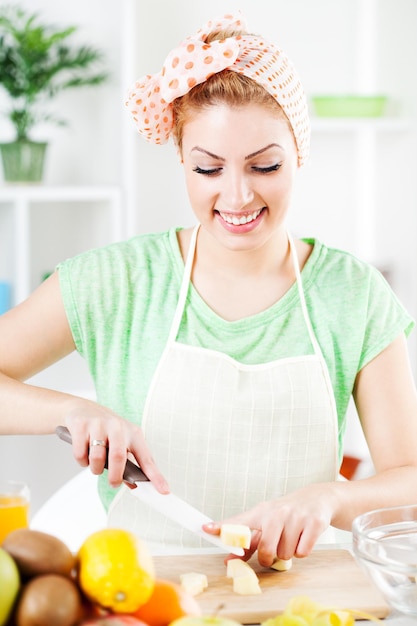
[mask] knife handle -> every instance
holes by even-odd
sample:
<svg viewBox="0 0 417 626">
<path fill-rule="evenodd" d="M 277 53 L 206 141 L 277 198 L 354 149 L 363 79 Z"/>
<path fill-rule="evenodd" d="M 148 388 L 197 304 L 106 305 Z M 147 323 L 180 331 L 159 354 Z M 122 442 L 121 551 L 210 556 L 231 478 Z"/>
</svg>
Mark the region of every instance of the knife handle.
<svg viewBox="0 0 417 626">
<path fill-rule="evenodd" d="M 137 482 L 149 482 L 149 478 L 145 474 L 140 467 L 128 459 L 126 463 L 125 469 L 123 475 L 123 480 L 128 483 L 133 485 Z M 64 426 L 56 426 L 55 432 L 59 438 L 68 443 L 72 444 L 72 437 L 68 429 Z M 105 464 L 105 468 L 108 468 L 108 448 L 107 450 Z"/>
</svg>

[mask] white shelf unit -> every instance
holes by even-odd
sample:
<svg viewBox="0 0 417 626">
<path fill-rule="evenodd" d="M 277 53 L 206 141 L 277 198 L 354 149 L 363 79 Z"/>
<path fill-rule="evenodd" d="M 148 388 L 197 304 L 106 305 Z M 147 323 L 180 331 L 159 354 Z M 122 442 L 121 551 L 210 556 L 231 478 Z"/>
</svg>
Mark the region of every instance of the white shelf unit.
<svg viewBox="0 0 417 626">
<path fill-rule="evenodd" d="M 359 256 L 373 263 L 377 257 L 377 247 L 375 239 L 375 226 L 377 218 L 376 195 L 377 178 L 376 171 L 378 138 L 383 134 L 405 134 L 413 127 L 409 119 L 389 117 L 371 118 L 324 118 L 312 117 L 312 134 L 320 135 L 342 133 L 350 134 L 354 139 L 354 182 L 353 191 L 354 201 L 356 252 Z"/>
<path fill-rule="evenodd" d="M 10 186 L 0 188 L 0 280 L 10 281 L 12 289 L 12 305 L 22 302 L 40 283 L 44 275 L 54 270 L 56 263 L 90 248 L 122 239 L 125 233 L 125 219 L 122 205 L 120 188 L 116 186 Z"/>
<path fill-rule="evenodd" d="M 374 263 L 380 256 L 376 226 L 381 218 L 378 214 L 377 191 L 381 183 L 377 170 L 379 142 L 384 138 L 406 138 L 411 133 L 415 136 L 416 128 L 412 120 L 398 117 L 362 118 L 326 118 L 312 117 L 312 136 L 317 135 L 319 140 L 327 135 L 353 138 L 353 144 L 345 143 L 351 147 L 353 160 L 352 201 L 356 252 L 362 258 Z M 345 437 L 345 454 L 362 459 L 356 478 L 365 477 L 373 472 L 373 467 L 365 438 L 359 424 L 354 403 L 350 402 L 348 413 L 347 429 Z M 385 264 L 380 269 L 385 272 L 390 280 L 394 277 L 394 287 L 398 286 L 396 276 L 391 273 L 396 270 Z M 416 346 L 414 340 L 409 346 L 413 364 L 416 360 Z M 399 159 L 406 160 L 406 153 L 399 150 Z M 398 211 L 395 218 L 401 219 Z"/>
</svg>

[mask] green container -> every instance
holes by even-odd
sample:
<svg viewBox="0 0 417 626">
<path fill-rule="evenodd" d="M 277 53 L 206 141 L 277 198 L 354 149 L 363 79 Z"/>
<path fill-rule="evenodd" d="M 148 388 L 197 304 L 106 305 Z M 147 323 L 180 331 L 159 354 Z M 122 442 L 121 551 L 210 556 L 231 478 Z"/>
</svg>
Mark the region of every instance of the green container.
<svg viewBox="0 0 417 626">
<path fill-rule="evenodd" d="M 0 149 L 2 158 L 4 178 L 5 182 L 22 182 L 33 183 L 42 181 L 47 143 L 35 142 L 23 140 L 13 142 L 0 144 Z"/>
<path fill-rule="evenodd" d="M 312 99 L 313 108 L 316 115 L 320 117 L 379 117 L 383 115 L 387 100 L 387 96 L 344 95 L 346 96 L 313 96 Z"/>
</svg>

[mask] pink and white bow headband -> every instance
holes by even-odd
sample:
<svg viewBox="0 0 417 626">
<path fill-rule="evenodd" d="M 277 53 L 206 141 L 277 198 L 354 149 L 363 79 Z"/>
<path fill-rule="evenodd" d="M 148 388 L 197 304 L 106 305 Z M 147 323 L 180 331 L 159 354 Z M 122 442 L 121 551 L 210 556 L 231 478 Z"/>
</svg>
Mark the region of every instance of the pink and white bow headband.
<svg viewBox="0 0 417 626">
<path fill-rule="evenodd" d="M 206 43 L 206 39 L 209 33 L 221 30 L 246 30 L 246 25 L 242 16 L 229 14 L 219 19 L 211 20 L 194 35 L 187 38 L 176 48 L 169 53 L 160 72 L 154 75 L 147 75 L 138 80 L 129 92 L 126 105 L 132 114 L 139 133 L 147 140 L 154 143 L 162 144 L 168 141 L 173 125 L 172 102 L 177 98 L 187 93 L 196 85 L 205 81 L 213 74 L 226 69 L 242 74 L 254 80 L 261 85 L 274 97 L 285 113 L 293 130 L 297 148 L 299 165 L 303 164 L 308 157 L 310 134 L 310 124 L 306 97 L 298 77 L 287 56 L 273 44 L 267 42 L 262 38 L 252 35 L 244 35 Z"/>
</svg>

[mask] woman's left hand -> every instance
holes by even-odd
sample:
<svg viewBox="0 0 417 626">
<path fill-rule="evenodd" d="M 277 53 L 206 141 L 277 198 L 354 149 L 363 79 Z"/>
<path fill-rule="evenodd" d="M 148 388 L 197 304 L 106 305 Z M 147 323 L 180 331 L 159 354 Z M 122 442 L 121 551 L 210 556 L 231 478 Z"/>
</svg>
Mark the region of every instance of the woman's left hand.
<svg viewBox="0 0 417 626">
<path fill-rule="evenodd" d="M 331 503 L 332 495 L 331 483 L 320 483 L 303 488 L 274 500 L 262 502 L 246 512 L 223 521 L 222 523 L 244 524 L 252 528 L 252 539 L 250 548 L 245 551 L 244 560 L 248 560 L 257 549 L 259 564 L 265 567 L 269 567 L 278 559 L 289 559 L 293 557 L 304 557 L 310 554 L 318 538 L 328 527 L 331 523 L 334 508 Z M 214 522 L 203 527 L 205 531 L 211 534 L 220 534 L 221 523 Z"/>
</svg>

